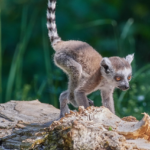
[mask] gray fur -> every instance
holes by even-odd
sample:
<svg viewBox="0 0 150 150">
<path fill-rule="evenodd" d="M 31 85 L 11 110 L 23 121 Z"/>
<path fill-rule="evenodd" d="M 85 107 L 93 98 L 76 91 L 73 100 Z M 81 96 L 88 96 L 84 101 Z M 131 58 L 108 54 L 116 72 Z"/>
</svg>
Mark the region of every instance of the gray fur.
<svg viewBox="0 0 150 150">
<path fill-rule="evenodd" d="M 113 95 L 114 87 L 110 88 L 109 85 L 107 89 L 102 89 L 101 92 L 102 102 L 103 106 L 104 106 L 109 109 L 109 110 L 115 114 L 114 104 Z"/>
<path fill-rule="evenodd" d="M 52 37 L 58 35 L 52 33 L 57 31 L 56 29 L 52 32 L 53 29 L 49 29 L 49 35 L 51 40 L 53 48 L 56 52 L 54 56 L 54 61 L 56 65 L 60 68 L 68 75 L 69 79 L 68 86 L 68 90 L 62 93 L 59 98 L 60 104 L 60 111 L 61 109 L 60 117 L 63 117 L 65 114 L 70 112 L 68 107 L 68 103 L 71 103 L 74 107 L 83 106 L 86 108 L 90 106 L 89 105 L 93 104 L 92 101 L 87 98 L 87 95 L 97 90 L 101 90 L 102 102 L 103 105 L 108 108 L 115 114 L 113 96 L 113 92 L 116 87 L 125 90 L 127 85 L 129 82 L 127 79 L 130 74 L 132 73 L 132 69 L 130 64 L 132 59 L 126 59 L 118 57 L 102 58 L 102 56 L 88 44 L 84 42 L 71 40 L 69 41 L 61 41 L 59 37 L 56 41 L 55 38 L 51 38 Z M 53 9 L 48 9 L 49 13 L 55 14 L 54 13 L 54 5 L 49 4 Z M 117 75 L 122 77 L 122 81 L 116 81 L 115 78 Z M 48 2 L 52 3 L 56 2 L 56 0 L 51 0 Z M 48 14 L 48 24 L 50 23 L 50 19 Z M 51 22 L 55 22 L 53 15 Z"/>
<path fill-rule="evenodd" d="M 59 98 L 60 104 L 60 111 L 61 109 L 60 117 L 62 117 L 66 114 L 64 113 L 70 113 L 70 111 L 67 104 L 68 102 L 68 97 L 67 99 L 68 94 L 68 91 L 63 92 L 61 93 Z"/>
</svg>

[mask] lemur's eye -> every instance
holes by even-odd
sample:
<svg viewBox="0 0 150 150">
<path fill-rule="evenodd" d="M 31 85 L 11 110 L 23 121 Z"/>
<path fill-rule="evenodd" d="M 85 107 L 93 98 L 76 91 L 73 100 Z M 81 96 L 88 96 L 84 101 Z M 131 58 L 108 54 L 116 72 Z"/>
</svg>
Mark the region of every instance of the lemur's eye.
<svg viewBox="0 0 150 150">
<path fill-rule="evenodd" d="M 121 79 L 121 77 L 115 77 L 116 82 L 117 81 L 120 81 Z"/>
<path fill-rule="evenodd" d="M 131 76 L 132 75 L 128 76 L 128 80 L 131 80 Z"/>
</svg>

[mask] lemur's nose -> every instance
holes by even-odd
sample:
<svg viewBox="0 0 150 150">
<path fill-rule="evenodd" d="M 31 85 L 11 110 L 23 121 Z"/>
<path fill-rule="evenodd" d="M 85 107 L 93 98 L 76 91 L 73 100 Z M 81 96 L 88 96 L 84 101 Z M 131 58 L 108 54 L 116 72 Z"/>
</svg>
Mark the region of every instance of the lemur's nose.
<svg viewBox="0 0 150 150">
<path fill-rule="evenodd" d="M 129 85 L 125 85 L 124 89 L 125 87 L 125 90 L 129 89 Z"/>
<path fill-rule="evenodd" d="M 120 86 L 118 87 L 122 90 L 126 90 L 129 89 L 129 85 L 122 85 L 124 86 Z"/>
</svg>

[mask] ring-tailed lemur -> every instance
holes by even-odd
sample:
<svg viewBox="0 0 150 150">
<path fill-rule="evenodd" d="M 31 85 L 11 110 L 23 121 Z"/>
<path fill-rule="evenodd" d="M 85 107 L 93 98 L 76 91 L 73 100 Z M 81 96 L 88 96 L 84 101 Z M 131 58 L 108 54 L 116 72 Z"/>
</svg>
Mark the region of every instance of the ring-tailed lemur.
<svg viewBox="0 0 150 150">
<path fill-rule="evenodd" d="M 113 95 L 114 88 L 118 88 L 122 90 L 126 90 L 129 89 L 129 81 L 131 80 L 132 72 L 131 63 L 135 55 L 129 55 L 124 58 L 116 57 L 111 57 L 107 58 L 107 57 L 102 58 L 102 56 L 88 44 L 84 42 L 71 40 L 69 41 L 62 41 L 60 37 L 58 36 L 55 21 L 55 14 L 56 0 L 48 0 L 47 18 L 47 22 L 48 34 L 53 48 L 56 52 L 54 56 L 54 60 L 55 64 L 65 72 L 69 77 L 68 89 L 61 94 L 59 99 L 60 103 L 60 108 L 61 110 L 60 117 L 64 117 L 65 113 L 69 113 L 69 109 L 67 104 L 70 103 L 75 107 L 84 106 L 86 109 L 89 105 L 89 101 L 87 95 L 97 90 L 101 90 L 102 104 L 106 107 L 110 109 L 115 114 L 114 106 Z"/>
</svg>

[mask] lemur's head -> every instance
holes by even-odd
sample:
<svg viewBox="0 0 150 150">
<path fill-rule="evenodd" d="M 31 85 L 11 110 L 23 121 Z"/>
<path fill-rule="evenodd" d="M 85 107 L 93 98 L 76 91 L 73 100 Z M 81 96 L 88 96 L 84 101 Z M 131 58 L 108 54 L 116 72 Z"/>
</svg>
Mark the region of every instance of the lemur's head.
<svg viewBox="0 0 150 150">
<path fill-rule="evenodd" d="M 101 64 L 101 72 L 103 77 L 107 80 L 109 84 L 113 85 L 113 86 L 118 88 L 122 90 L 126 90 L 129 89 L 129 81 L 131 80 L 132 76 L 132 71 L 131 62 L 133 61 L 134 55 L 133 53 L 132 55 L 129 55 L 125 57 L 127 58 L 113 57 L 108 57 L 110 58 L 105 57 L 102 59 Z"/>
</svg>

